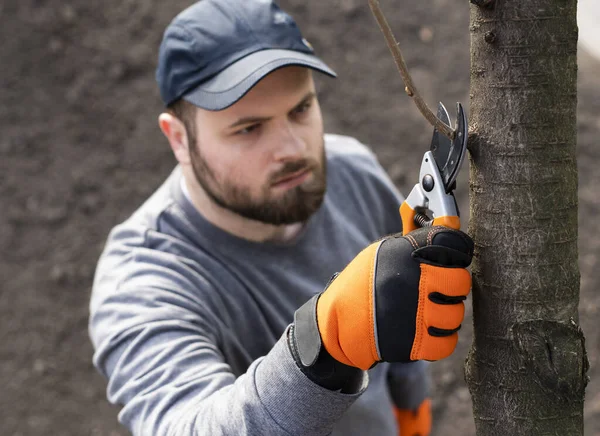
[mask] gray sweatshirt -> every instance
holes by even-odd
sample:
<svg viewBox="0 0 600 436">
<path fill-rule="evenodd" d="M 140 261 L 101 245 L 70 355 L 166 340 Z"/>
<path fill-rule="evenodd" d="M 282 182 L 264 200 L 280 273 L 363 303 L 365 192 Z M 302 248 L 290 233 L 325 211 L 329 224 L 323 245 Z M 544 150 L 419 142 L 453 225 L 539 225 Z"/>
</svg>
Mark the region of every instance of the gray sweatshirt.
<svg viewBox="0 0 600 436">
<path fill-rule="evenodd" d="M 118 419 L 135 435 L 359 435 L 396 436 L 398 432 L 392 412 L 391 389 L 402 393 L 399 406 L 414 407 L 424 398 L 427 377 L 424 364 L 380 364 L 364 374 L 362 389 L 355 394 L 344 394 L 322 388 L 304 376 L 294 362 L 286 342 L 286 332 L 296 309 L 315 294 L 321 292 L 332 274 L 341 270 L 360 250 L 383 235 L 402 230 L 398 209 L 401 198 L 372 153 L 355 139 L 326 134 L 326 154 L 328 162 L 327 193 L 322 207 L 309 219 L 300 235 L 288 243 L 256 243 L 236 237 L 207 222 L 189 201 L 181 188 L 181 171 L 177 167 L 167 180 L 128 220 L 112 229 L 97 268 L 92 294 L 89 330 L 95 350 L 93 364 L 108 380 L 107 396 L 110 402 L 123 405 Z"/>
</svg>

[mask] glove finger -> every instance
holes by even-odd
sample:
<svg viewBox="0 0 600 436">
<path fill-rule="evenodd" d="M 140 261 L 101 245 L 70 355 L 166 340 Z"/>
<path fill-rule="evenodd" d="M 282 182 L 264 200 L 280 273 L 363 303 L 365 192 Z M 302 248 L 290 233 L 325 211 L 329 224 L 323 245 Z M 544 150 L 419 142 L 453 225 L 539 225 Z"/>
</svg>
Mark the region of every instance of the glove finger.
<svg viewBox="0 0 600 436">
<path fill-rule="evenodd" d="M 421 292 L 428 296 L 429 299 L 435 301 L 436 294 L 440 294 L 449 297 L 465 297 L 469 294 L 471 286 L 471 276 L 467 270 L 463 268 L 447 268 L 425 264 L 421 264 L 421 273 L 419 287 Z M 460 301 L 464 298 L 459 298 L 456 302 Z M 440 300 L 444 297 L 438 297 Z"/>
<path fill-rule="evenodd" d="M 425 334 L 425 340 L 421 340 L 417 347 L 416 341 L 410 356 L 412 360 L 421 360 L 436 361 L 448 357 L 454 350 L 458 341 L 458 333 L 453 333 L 452 335 L 443 337 L 436 337 Z"/>
<path fill-rule="evenodd" d="M 415 250 L 412 256 L 423 262 L 438 266 L 467 268 L 471 264 L 472 256 L 466 253 L 450 248 L 436 245 L 432 245 Z"/>
<path fill-rule="evenodd" d="M 449 297 L 466 297 L 470 291 L 471 277 L 467 270 L 460 268 L 449 268 L 434 266 L 426 264 L 421 264 L 421 274 L 419 284 L 419 308 L 417 312 L 415 337 L 411 351 L 411 360 L 425 359 L 430 360 L 437 360 L 446 357 L 452 353 L 459 335 L 453 331 L 459 328 L 464 316 L 464 305 L 461 301 L 459 304 L 435 304 L 429 296 L 438 294 Z"/>
<path fill-rule="evenodd" d="M 427 301 L 425 304 L 423 321 L 424 325 L 421 327 L 430 334 L 436 334 L 435 330 L 448 330 L 453 331 L 459 328 L 464 318 L 464 314 L 465 310 L 464 303 L 449 305 L 440 305 Z M 444 332 L 437 332 L 437 335 L 442 334 Z M 431 327 L 435 328 L 431 331 L 430 331 Z"/>
</svg>

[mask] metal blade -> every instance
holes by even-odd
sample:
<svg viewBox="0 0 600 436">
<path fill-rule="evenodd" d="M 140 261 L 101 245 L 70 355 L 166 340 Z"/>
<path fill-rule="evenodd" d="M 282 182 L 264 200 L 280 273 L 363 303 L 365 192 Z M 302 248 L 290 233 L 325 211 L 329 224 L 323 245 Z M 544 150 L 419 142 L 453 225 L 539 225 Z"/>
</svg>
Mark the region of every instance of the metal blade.
<svg viewBox="0 0 600 436">
<path fill-rule="evenodd" d="M 440 133 L 435 127 L 431 145 L 431 151 L 434 157 L 442 178 L 446 192 L 450 192 L 454 189 L 457 176 L 464 160 L 466 154 L 467 138 L 467 122 L 465 114 L 461 104 L 457 102 L 457 122 L 455 139 L 451 140 L 445 135 Z M 437 116 L 452 128 L 452 125 L 449 120 L 449 116 L 443 104 L 440 101 Z"/>
<path fill-rule="evenodd" d="M 434 156 L 438 165 L 438 169 L 442 172 L 443 165 L 447 160 L 448 154 L 452 144 L 451 140 L 445 135 L 440 133 L 437 128 L 434 127 L 433 135 L 431 143 L 430 150 Z M 438 106 L 437 117 L 442 121 L 451 127 L 452 127 L 448 113 L 444 105 L 440 102 Z"/>
</svg>

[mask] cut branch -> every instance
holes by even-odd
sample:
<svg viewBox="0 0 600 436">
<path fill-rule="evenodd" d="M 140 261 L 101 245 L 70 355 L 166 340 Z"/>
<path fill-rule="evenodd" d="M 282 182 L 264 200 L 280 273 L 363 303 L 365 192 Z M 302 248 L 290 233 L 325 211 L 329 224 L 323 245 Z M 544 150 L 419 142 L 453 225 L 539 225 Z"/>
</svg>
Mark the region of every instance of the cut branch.
<svg viewBox="0 0 600 436">
<path fill-rule="evenodd" d="M 432 126 L 452 140 L 454 139 L 455 133 L 453 129 L 437 117 L 429 108 L 422 98 L 414 85 L 400 49 L 399 45 L 380 7 L 378 0 L 369 0 L 369 4 L 372 11 L 384 36 L 405 85 L 405 90 L 409 97 L 413 98 L 413 100 L 423 116 L 429 121 Z"/>
</svg>

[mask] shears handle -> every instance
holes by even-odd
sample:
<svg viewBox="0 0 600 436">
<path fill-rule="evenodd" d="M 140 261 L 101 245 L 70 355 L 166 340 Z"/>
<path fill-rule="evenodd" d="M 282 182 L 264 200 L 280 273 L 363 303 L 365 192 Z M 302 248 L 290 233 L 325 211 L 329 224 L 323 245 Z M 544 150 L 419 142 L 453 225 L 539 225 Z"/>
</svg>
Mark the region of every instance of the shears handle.
<svg viewBox="0 0 600 436">
<path fill-rule="evenodd" d="M 460 220 L 459 216 L 444 216 L 436 217 L 430 221 L 426 221 L 426 216 L 419 213 L 414 209 L 405 201 L 404 201 L 400 207 L 400 214 L 402 222 L 403 234 L 404 235 L 423 226 L 443 226 L 458 230 L 460 229 Z"/>
<path fill-rule="evenodd" d="M 431 225 L 440 225 L 459 230 L 460 228 L 460 222 L 458 208 L 455 198 L 452 192 L 446 192 L 442 179 L 438 170 L 434 159 L 432 153 L 429 151 L 424 154 L 420 172 L 420 180 L 413 188 L 406 199 L 402 204 L 400 208 L 400 214 L 403 226 L 403 235 L 420 227 Z M 428 210 L 432 213 L 433 220 L 429 221 L 426 216 L 419 213 Z"/>
</svg>

